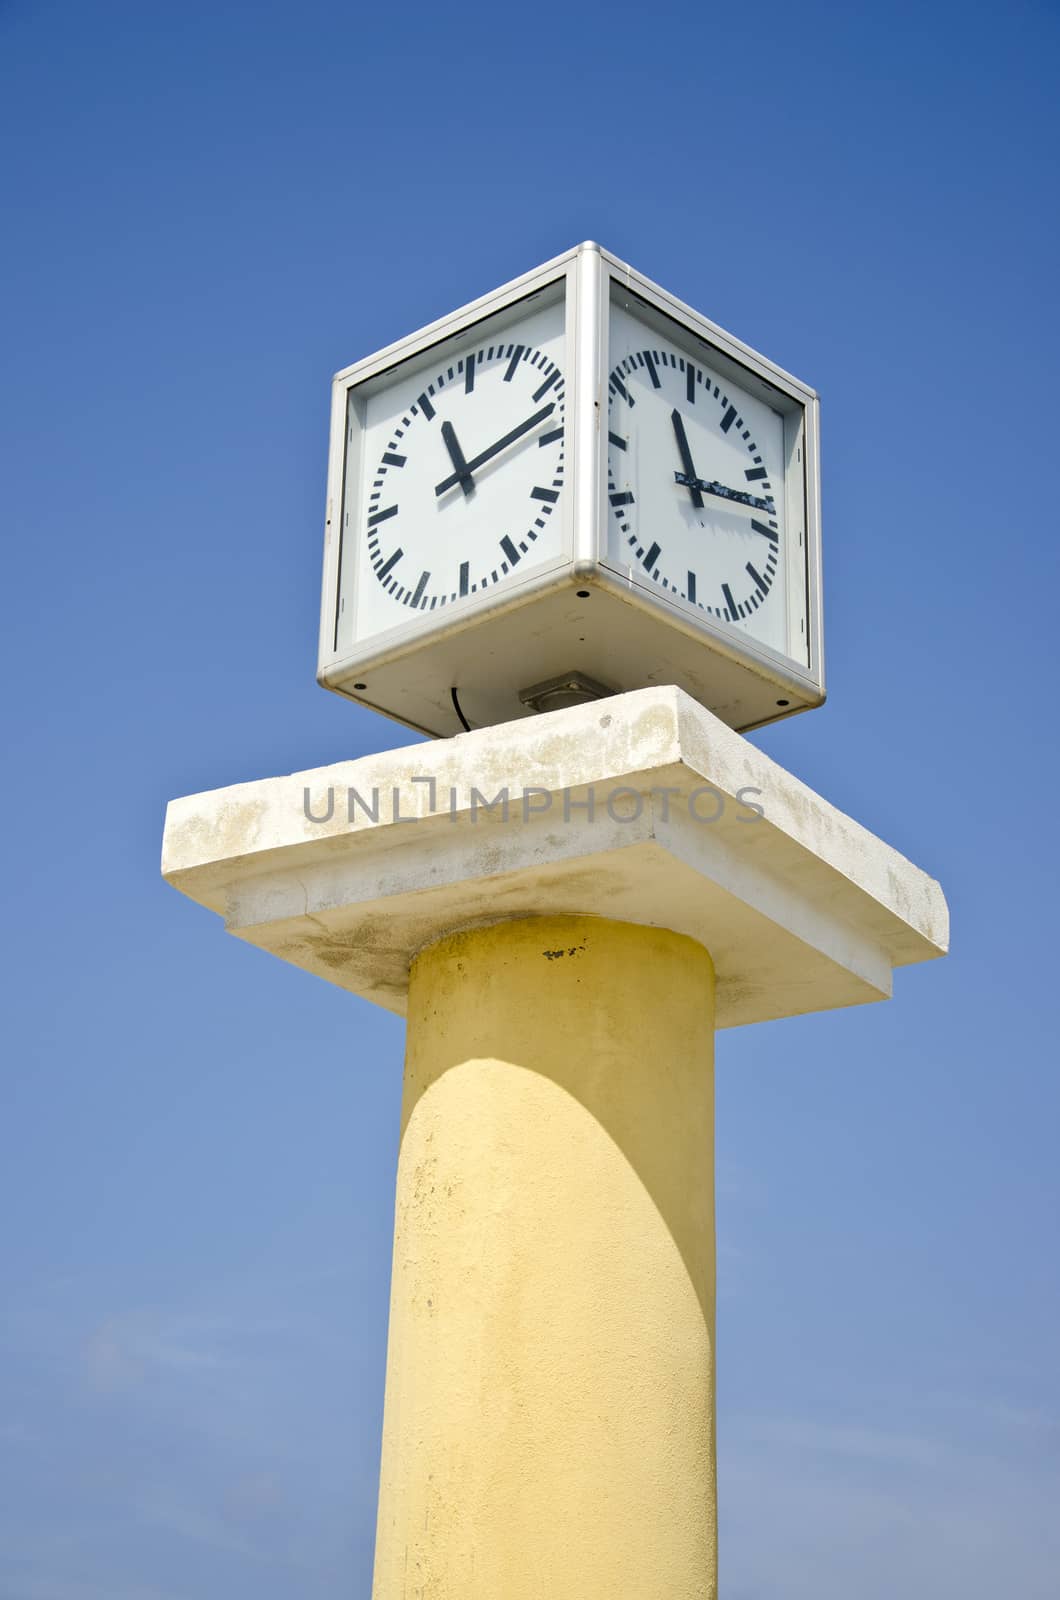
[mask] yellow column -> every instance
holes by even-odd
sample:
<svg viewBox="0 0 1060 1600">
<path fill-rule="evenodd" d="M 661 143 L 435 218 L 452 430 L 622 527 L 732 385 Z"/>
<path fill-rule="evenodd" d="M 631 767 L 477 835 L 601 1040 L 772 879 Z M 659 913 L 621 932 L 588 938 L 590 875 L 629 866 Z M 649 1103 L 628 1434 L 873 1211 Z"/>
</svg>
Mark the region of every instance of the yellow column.
<svg viewBox="0 0 1060 1600">
<path fill-rule="evenodd" d="M 420 954 L 412 967 L 397 1197 L 383 1448 L 373 1600 L 715 1600 L 717 1593 L 714 1383 L 713 967 L 701 945 L 668 931 L 592 918 L 545 917 L 506 922 L 448 937 Z"/>
</svg>

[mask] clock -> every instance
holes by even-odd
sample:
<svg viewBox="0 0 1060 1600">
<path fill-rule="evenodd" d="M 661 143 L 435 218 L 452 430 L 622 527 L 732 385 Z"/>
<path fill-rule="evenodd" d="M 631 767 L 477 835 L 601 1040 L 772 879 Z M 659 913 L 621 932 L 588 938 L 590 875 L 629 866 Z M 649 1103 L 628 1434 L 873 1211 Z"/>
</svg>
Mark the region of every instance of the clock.
<svg viewBox="0 0 1060 1600">
<path fill-rule="evenodd" d="M 337 630 L 361 641 L 405 626 L 419 614 L 448 613 L 559 556 L 561 505 L 565 484 L 565 379 L 562 301 L 545 296 L 545 303 L 522 304 L 509 315 L 484 321 L 377 383 L 360 388 L 351 403 L 357 414 L 347 419 L 348 443 L 358 434 L 358 448 L 345 487 L 346 528 L 354 531 L 345 553 L 353 562 L 350 616 L 340 611 Z"/>
<path fill-rule="evenodd" d="M 339 373 L 334 380 L 318 680 L 325 686 L 430 734 L 444 735 L 631 688 L 676 682 L 734 727 L 743 730 L 821 703 L 824 696 L 821 638 L 816 396 L 814 392 L 596 245 L 586 243 Z"/>
<path fill-rule="evenodd" d="M 632 294 L 615 289 L 610 308 L 607 475 L 608 561 L 635 581 L 662 591 L 712 620 L 784 656 L 809 664 L 804 491 L 797 412 L 781 409 L 782 397 L 734 366 L 675 320 L 656 316 Z"/>
</svg>

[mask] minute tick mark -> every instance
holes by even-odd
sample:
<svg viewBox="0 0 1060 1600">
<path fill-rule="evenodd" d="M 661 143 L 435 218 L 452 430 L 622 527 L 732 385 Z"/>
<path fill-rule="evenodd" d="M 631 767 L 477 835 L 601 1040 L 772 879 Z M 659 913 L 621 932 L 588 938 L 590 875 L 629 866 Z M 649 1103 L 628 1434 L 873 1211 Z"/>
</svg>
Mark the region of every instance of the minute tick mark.
<svg viewBox="0 0 1060 1600">
<path fill-rule="evenodd" d="M 775 545 L 779 543 L 777 531 L 771 528 L 757 520 L 753 518 L 749 520 L 752 529 L 765 537 Z"/>
<path fill-rule="evenodd" d="M 398 513 L 398 507 L 396 504 L 387 508 L 377 511 L 369 516 L 366 524 L 370 527 L 374 527 L 394 516 Z"/>
<path fill-rule="evenodd" d="M 534 393 L 532 398 L 535 403 L 539 402 L 544 395 L 556 384 L 559 378 L 559 374 L 558 370 L 554 370 L 551 376 L 543 383 L 539 387 Z"/>
<path fill-rule="evenodd" d="M 769 587 L 752 563 L 748 562 L 746 565 L 746 570 L 751 577 L 763 599 L 767 596 Z"/>
</svg>

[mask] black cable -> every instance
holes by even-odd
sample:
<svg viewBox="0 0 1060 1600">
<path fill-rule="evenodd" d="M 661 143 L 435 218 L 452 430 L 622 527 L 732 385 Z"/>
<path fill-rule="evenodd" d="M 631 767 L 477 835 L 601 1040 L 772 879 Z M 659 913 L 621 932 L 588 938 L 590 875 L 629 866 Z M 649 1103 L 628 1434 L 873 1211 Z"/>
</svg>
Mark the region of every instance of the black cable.
<svg viewBox="0 0 1060 1600">
<path fill-rule="evenodd" d="M 456 687 L 451 687 L 451 698 L 454 709 L 465 731 L 473 731 L 462 710 L 459 701 Z"/>
</svg>

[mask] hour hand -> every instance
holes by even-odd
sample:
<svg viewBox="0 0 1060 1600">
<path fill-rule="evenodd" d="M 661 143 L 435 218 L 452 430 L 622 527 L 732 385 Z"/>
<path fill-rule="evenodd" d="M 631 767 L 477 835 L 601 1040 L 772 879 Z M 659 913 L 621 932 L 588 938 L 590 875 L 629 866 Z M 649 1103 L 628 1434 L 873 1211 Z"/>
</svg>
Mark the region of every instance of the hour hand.
<svg viewBox="0 0 1060 1600">
<path fill-rule="evenodd" d="M 692 458 L 682 417 L 677 409 L 673 409 L 671 419 L 684 472 L 676 475 L 677 481 L 684 483 L 689 489 L 693 506 L 698 509 L 703 507 L 703 499 Z"/>
<path fill-rule="evenodd" d="M 460 484 L 465 497 L 469 497 L 474 489 L 474 481 L 451 422 L 443 421 L 441 425 L 441 433 L 454 469 L 454 476 L 450 482 Z"/>
<path fill-rule="evenodd" d="M 683 472 L 675 472 L 675 481 L 700 495 L 707 494 L 753 508 L 771 512 L 776 511 L 773 500 L 761 498 L 714 481 L 708 481 L 696 478 L 694 474 L 687 470 Z M 699 506 L 703 503 L 700 497 Z"/>
<path fill-rule="evenodd" d="M 474 457 L 470 463 L 463 461 L 463 475 L 468 477 L 538 425 L 553 413 L 555 409 L 554 403 L 549 403 L 523 422 L 512 429 L 500 439 Z M 435 486 L 435 494 L 439 498 L 463 477 L 459 468 L 456 472 Z"/>
</svg>

